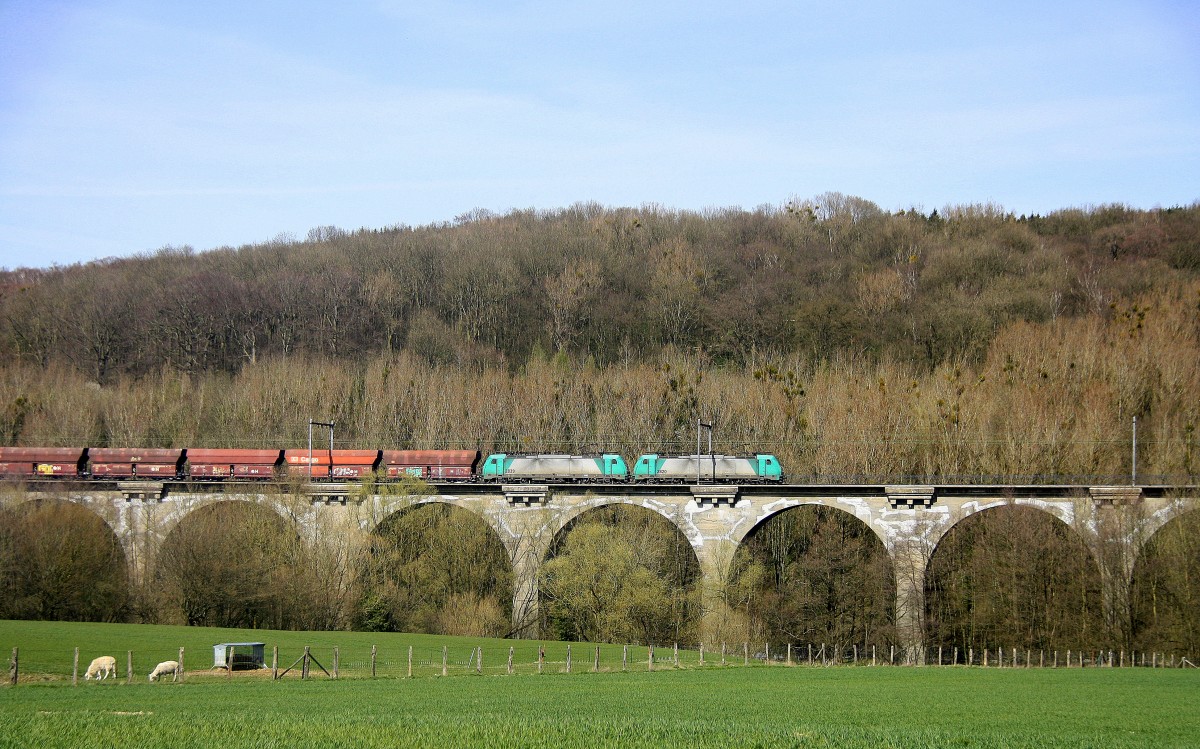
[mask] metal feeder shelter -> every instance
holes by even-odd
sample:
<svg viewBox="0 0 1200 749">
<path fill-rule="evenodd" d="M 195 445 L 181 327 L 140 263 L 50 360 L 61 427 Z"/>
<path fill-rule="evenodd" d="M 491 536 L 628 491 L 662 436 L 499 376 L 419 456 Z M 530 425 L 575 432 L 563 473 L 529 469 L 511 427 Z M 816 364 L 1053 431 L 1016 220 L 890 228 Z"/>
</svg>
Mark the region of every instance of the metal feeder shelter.
<svg viewBox="0 0 1200 749">
<path fill-rule="evenodd" d="M 235 670 L 265 668 L 265 643 L 259 642 L 243 642 L 241 643 L 224 643 L 214 645 L 214 663 L 213 668 L 224 668 L 231 662 Z"/>
</svg>

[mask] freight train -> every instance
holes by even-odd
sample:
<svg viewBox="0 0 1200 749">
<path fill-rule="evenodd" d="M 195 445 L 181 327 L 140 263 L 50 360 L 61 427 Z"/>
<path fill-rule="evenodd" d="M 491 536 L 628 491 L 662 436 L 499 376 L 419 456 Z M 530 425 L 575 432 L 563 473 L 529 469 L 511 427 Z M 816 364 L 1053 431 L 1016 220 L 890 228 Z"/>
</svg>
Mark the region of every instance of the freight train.
<svg viewBox="0 0 1200 749">
<path fill-rule="evenodd" d="M 782 482 L 782 467 L 775 456 L 763 453 L 748 457 L 709 454 L 676 456 L 640 455 L 631 471 L 622 455 L 609 453 L 594 456 L 551 454 L 515 456 L 502 453 L 485 456 L 478 450 L 396 450 L 220 449 L 194 448 L 165 449 L 0 447 L 0 480 L 51 478 L 86 480 L 271 480 L 297 476 L 322 481 L 353 481 L 373 475 L 388 481 L 411 475 L 431 482 L 578 483 L 614 483 L 715 481 L 737 483 Z"/>
</svg>

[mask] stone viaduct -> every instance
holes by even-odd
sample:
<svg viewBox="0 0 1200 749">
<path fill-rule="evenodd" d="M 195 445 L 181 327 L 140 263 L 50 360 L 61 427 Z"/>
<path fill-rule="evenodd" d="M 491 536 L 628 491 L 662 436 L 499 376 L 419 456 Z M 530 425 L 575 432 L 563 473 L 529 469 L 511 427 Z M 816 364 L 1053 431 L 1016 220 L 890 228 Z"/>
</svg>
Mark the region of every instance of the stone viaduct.
<svg viewBox="0 0 1200 749">
<path fill-rule="evenodd" d="M 689 540 L 701 568 L 706 596 L 723 586 L 737 546 L 763 521 L 784 510 L 805 505 L 822 505 L 851 514 L 875 533 L 891 557 L 896 586 L 895 609 L 901 648 L 910 662 L 923 659 L 922 625 L 925 569 L 937 544 L 955 524 L 974 514 L 1009 503 L 1043 510 L 1070 528 L 1086 543 L 1100 569 L 1108 613 L 1120 606 L 1133 574 L 1136 557 L 1151 536 L 1173 518 L 1200 507 L 1200 486 L 1130 486 L 832 485 L 540 485 L 444 484 L 429 487 L 432 493 L 420 496 L 388 494 L 389 486 L 368 487 L 352 484 L 270 485 L 130 482 L 104 485 L 41 484 L 25 487 L 24 498 L 53 497 L 81 504 L 103 519 L 122 543 L 132 581 L 139 582 L 152 570 L 157 551 L 174 527 L 190 513 L 218 501 L 244 501 L 260 504 L 297 523 L 303 533 L 340 533 L 352 544 L 364 544 L 372 530 L 390 515 L 426 503 L 448 503 L 480 516 L 506 547 L 514 572 L 513 631 L 532 636 L 537 618 L 538 572 L 557 534 L 586 511 L 617 503 L 640 506 L 661 514 Z M 1115 535 L 1132 554 L 1106 555 L 1102 548 Z"/>
</svg>

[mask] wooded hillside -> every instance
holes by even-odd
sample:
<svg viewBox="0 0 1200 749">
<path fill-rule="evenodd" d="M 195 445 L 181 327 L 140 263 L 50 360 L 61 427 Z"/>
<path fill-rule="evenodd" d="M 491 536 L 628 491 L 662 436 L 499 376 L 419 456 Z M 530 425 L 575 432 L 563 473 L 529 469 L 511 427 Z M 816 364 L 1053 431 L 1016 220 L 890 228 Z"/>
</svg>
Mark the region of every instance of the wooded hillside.
<svg viewBox="0 0 1200 749">
<path fill-rule="evenodd" d="M 188 373 L 235 372 L 261 358 L 301 353 L 353 360 L 407 348 L 433 363 L 523 364 L 536 350 L 592 359 L 599 366 L 655 358 L 663 346 L 701 350 L 714 363 L 746 364 L 755 353 L 821 360 L 848 353 L 909 361 L 927 368 L 957 356 L 978 360 L 1000 328 L 1014 321 L 1040 322 L 1111 313 L 1110 306 L 1193 280 L 1200 274 L 1200 206 L 1144 212 L 1115 206 L 1017 218 L 993 206 L 966 206 L 933 213 L 887 212 L 860 198 L 831 194 L 778 209 L 677 212 L 653 208 L 609 210 L 590 204 L 552 212 L 472 213 L 449 225 L 346 232 L 329 226 L 311 230 L 308 239 L 199 253 L 170 247 L 146 256 L 45 270 L 19 270 L 2 276 L 5 351 L 29 362 L 68 361 L 99 384 L 167 368 Z"/>
<path fill-rule="evenodd" d="M 1131 419 L 1139 416 L 1142 472 L 1175 477 L 1196 475 L 1200 384 L 1200 206 L 1144 211 L 1112 206 L 1019 218 L 991 205 L 890 213 L 861 198 L 831 193 L 776 209 L 687 212 L 578 205 L 556 211 L 472 212 L 447 225 L 348 232 L 327 226 L 310 231 L 308 238 L 197 253 L 185 248 L 79 266 L 5 272 L 0 279 L 0 349 L 8 356 L 0 376 L 0 443 L 174 446 L 299 444 L 309 417 L 334 419 L 345 446 L 477 446 L 510 450 L 682 450 L 693 444 L 696 414 L 716 422 L 717 448 L 778 452 L 789 476 L 1121 475 L 1130 470 Z"/>
</svg>

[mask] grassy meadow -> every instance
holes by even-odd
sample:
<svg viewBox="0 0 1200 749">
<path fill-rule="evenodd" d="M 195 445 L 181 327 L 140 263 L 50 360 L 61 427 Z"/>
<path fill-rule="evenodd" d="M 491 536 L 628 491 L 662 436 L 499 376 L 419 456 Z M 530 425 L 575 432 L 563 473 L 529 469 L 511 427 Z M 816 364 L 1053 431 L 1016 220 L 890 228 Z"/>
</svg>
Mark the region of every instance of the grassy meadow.
<svg viewBox="0 0 1200 749">
<path fill-rule="evenodd" d="M 0 747 L 70 747 L 97 744 L 118 747 L 274 747 L 541 746 L 1090 747 L 1193 747 L 1200 732 L 1200 671 L 1152 669 L 1031 669 L 737 666 L 700 668 L 694 650 L 676 670 L 669 650 L 658 651 L 653 674 L 646 669 L 644 647 L 636 650 L 642 661 L 621 672 L 621 646 L 602 646 L 601 673 L 592 673 L 595 646 L 573 645 L 573 673 L 565 674 L 565 643 L 547 643 L 546 673 L 536 675 L 537 643 L 369 633 L 306 633 L 66 623 L 0 622 L 0 647 L 21 647 L 21 684 L 0 689 Z M 260 640 L 290 656 L 308 644 L 318 657 L 339 647 L 344 679 L 273 680 L 241 671 L 231 679 L 204 670 L 211 662 L 212 643 Z M 82 670 L 96 653 L 117 655 L 121 679 L 71 687 L 71 658 L 78 645 Z M 144 675 L 156 661 L 176 656 L 181 645 L 189 655 L 186 683 L 148 684 Z M 374 643 L 381 655 L 403 651 L 400 668 L 379 669 L 379 680 L 352 664 Z M 409 645 L 437 656 L 408 679 L 402 677 Z M 484 675 L 478 677 L 467 659 L 476 645 L 485 650 Z M 125 685 L 125 656 L 134 648 L 136 679 Z M 505 675 L 508 646 L 523 665 L 513 677 Z M 450 678 L 440 678 L 442 643 L 451 651 Z"/>
</svg>

